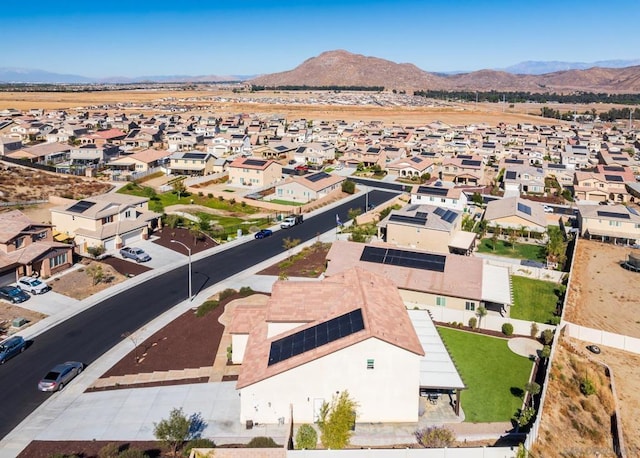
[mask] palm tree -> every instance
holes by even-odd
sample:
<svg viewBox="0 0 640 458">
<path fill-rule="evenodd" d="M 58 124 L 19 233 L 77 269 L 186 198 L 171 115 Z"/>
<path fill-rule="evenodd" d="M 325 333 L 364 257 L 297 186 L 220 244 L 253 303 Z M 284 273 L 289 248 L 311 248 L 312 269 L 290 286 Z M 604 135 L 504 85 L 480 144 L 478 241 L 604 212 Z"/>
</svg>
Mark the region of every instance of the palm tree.
<svg viewBox="0 0 640 458">
<path fill-rule="evenodd" d="M 488 312 L 484 306 L 480 306 L 476 311 L 476 313 L 478 316 L 479 317 L 478 328 L 481 328 L 482 320 L 482 318 L 486 316 Z"/>
</svg>

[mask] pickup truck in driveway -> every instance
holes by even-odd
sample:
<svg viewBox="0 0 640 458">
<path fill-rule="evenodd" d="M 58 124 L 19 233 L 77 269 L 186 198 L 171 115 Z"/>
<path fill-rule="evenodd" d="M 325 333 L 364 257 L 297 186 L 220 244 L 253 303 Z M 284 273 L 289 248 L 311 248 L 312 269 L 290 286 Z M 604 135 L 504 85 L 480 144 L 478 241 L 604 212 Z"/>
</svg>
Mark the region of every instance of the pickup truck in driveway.
<svg viewBox="0 0 640 458">
<path fill-rule="evenodd" d="M 280 225 L 282 229 L 290 228 L 296 225 L 304 223 L 303 222 L 303 215 L 293 215 L 285 218 Z"/>
</svg>

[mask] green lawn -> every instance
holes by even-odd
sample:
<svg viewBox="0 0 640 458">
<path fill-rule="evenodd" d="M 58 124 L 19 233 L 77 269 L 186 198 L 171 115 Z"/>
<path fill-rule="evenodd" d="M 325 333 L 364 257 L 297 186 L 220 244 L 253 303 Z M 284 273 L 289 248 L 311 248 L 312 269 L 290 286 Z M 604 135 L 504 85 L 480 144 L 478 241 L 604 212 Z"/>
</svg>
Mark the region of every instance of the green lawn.
<svg viewBox="0 0 640 458">
<path fill-rule="evenodd" d="M 559 285 L 553 282 L 538 280 L 517 276 L 511 276 L 514 304 L 511 308 L 510 317 L 518 319 L 545 323 L 553 317 L 556 310 L 558 298 L 555 292 Z"/>
<path fill-rule="evenodd" d="M 273 199 L 268 202 L 279 204 L 293 206 L 301 206 L 305 204 L 301 202 L 288 201 L 280 199 Z"/>
<path fill-rule="evenodd" d="M 489 238 L 483 238 L 478 247 L 478 252 L 513 258 L 524 259 L 528 259 L 542 262 L 546 262 L 545 247 L 537 245 L 516 243 L 514 248 L 508 241 L 500 240 L 496 240 L 495 250 L 493 246 L 493 241 Z"/>
<path fill-rule="evenodd" d="M 507 340 L 462 331 L 444 327 L 437 328 L 468 388 L 461 393 L 461 406 L 464 412 L 466 422 L 508 422 L 521 406 L 522 399 L 519 395 L 527 382 L 533 363 L 527 358 L 516 355 L 508 349 Z"/>
</svg>

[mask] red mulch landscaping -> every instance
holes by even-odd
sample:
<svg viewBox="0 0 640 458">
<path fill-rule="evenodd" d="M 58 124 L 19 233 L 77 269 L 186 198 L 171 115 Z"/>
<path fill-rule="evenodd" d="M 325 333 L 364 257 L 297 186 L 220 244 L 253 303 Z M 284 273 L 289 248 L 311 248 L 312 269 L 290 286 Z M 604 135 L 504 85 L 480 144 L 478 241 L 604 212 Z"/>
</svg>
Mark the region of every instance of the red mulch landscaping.
<svg viewBox="0 0 640 458">
<path fill-rule="evenodd" d="M 119 273 L 126 276 L 132 275 L 133 276 L 141 274 L 148 271 L 153 269 L 143 264 L 111 256 L 109 256 L 100 259 L 100 262 L 107 264 L 111 266 Z"/>
<path fill-rule="evenodd" d="M 283 272 L 289 277 L 319 277 L 326 267 L 326 257 L 330 248 L 331 244 L 327 243 L 316 243 L 313 245 L 303 250 L 300 255 L 293 256 L 294 262 L 290 263 L 286 260 L 280 263 L 268 267 L 257 274 L 261 275 L 267 275 L 278 276 Z"/>
<path fill-rule="evenodd" d="M 170 455 L 164 447 L 162 443 L 157 441 L 133 441 L 129 442 L 111 441 L 32 441 L 18 456 L 18 458 L 50 458 L 57 455 L 71 456 L 75 456 L 79 458 L 98 458 L 100 450 L 105 446 L 112 443 L 118 444 L 121 452 L 127 449 L 135 449 L 143 451 L 150 458 L 157 458 Z"/>
<path fill-rule="evenodd" d="M 195 254 L 218 245 L 213 239 L 200 233 L 200 239 L 196 239 L 189 229 L 180 227 L 176 228 L 170 228 L 165 226 L 162 229 L 154 231 L 153 236 L 158 238 L 151 241 L 162 246 L 184 254 L 187 254 L 185 249 L 180 244 L 171 242 L 172 239 L 183 243 L 191 249 L 191 255 Z"/>
</svg>

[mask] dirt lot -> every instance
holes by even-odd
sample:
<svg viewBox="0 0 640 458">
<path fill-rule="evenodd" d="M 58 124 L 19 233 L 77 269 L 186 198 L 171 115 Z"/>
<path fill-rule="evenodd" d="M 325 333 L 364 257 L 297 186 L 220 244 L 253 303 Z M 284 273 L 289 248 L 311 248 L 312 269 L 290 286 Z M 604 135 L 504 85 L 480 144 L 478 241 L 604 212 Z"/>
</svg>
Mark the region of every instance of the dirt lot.
<svg viewBox="0 0 640 458">
<path fill-rule="evenodd" d="M 566 320 L 581 325 L 640 338 L 640 316 L 638 312 L 638 303 L 640 303 L 640 274 L 623 269 L 619 264 L 626 259 L 632 249 L 588 240 L 580 239 L 577 245 L 571 284 L 569 289 L 565 316 Z"/>
</svg>

